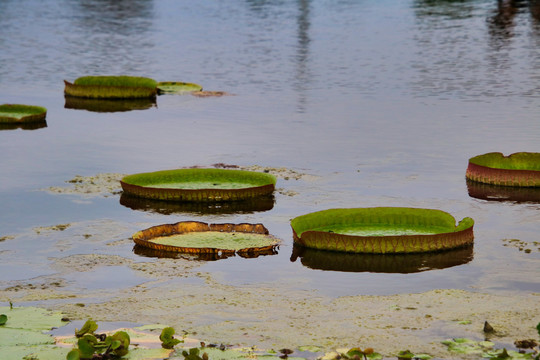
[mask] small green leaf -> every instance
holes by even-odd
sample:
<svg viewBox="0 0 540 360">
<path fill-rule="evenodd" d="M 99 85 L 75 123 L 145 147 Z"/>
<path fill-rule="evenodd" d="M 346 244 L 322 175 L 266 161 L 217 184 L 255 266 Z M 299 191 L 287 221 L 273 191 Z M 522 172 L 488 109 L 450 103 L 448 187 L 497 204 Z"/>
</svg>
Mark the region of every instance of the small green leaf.
<svg viewBox="0 0 540 360">
<path fill-rule="evenodd" d="M 66 359 L 67 360 L 80 360 L 80 351 L 77 349 L 73 349 L 67 354 Z"/>
<path fill-rule="evenodd" d="M 161 342 L 162 340 L 162 347 L 166 349 L 171 349 L 176 345 L 183 341 L 174 338 L 173 336 L 175 332 L 174 328 L 170 327 L 167 327 L 162 330 L 160 337 Z"/>
<path fill-rule="evenodd" d="M 129 352 L 128 348 L 130 344 L 130 338 L 126 331 L 119 331 L 117 332 L 111 336 L 112 339 L 120 342 L 121 344 L 114 351 L 115 354 L 119 356 L 123 356 L 127 354 Z"/>
<path fill-rule="evenodd" d="M 78 346 L 80 353 L 80 357 L 84 359 L 87 358 L 91 358 L 95 352 L 95 350 L 94 346 L 97 342 L 97 339 L 93 339 L 88 334 L 78 340 Z"/>
<path fill-rule="evenodd" d="M 540 337 L 540 322 L 539 322 L 536 327 L 537 330 Z"/>
<path fill-rule="evenodd" d="M 6 324 L 6 323 L 8 319 L 7 315 L 3 314 L 0 314 L 0 326 Z"/>
<path fill-rule="evenodd" d="M 414 356 L 414 354 L 408 350 L 403 350 L 405 351 L 400 351 L 397 356 L 399 360 L 406 359 L 412 359 Z"/>
<path fill-rule="evenodd" d="M 92 334 L 97 330 L 98 326 L 95 322 L 89 319 L 89 321 L 88 319 L 80 330 L 75 329 L 75 336 L 77 337 L 81 337 L 86 334 Z"/>
</svg>

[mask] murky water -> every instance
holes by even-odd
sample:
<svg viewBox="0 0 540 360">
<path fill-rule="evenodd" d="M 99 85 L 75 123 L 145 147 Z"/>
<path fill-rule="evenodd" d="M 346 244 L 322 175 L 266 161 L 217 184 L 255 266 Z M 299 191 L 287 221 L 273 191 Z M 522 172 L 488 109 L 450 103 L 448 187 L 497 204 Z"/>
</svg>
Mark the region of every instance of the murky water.
<svg viewBox="0 0 540 360">
<path fill-rule="evenodd" d="M 92 281 L 72 274 L 62 275 L 53 260 L 71 255 L 99 253 L 143 262 L 153 256 L 134 251 L 129 235 L 145 227 L 184 220 L 215 222 L 261 222 L 283 242 L 278 254 L 251 259 L 236 257 L 215 261 L 201 260 L 200 271 L 208 271 L 225 284 L 252 284 L 276 280 L 297 281 L 297 287 L 334 295 L 418 292 L 440 287 L 488 291 L 540 291 L 540 204 L 538 193 L 525 193 L 512 200 L 498 201 L 467 185 L 464 177 L 468 158 L 488 152 L 540 151 L 540 4 L 536 1 L 444 1 L 326 1 L 322 0 L 202 2 L 166 1 L 50 1 L 0 1 L 0 103 L 22 103 L 48 107 L 47 126 L 33 129 L 11 128 L 0 130 L 0 287 L 39 281 L 40 276 L 57 276 L 76 288 L 116 288 L 120 283 L 106 282 L 108 270 L 123 278 L 124 287 L 142 282 L 130 270 L 115 265 L 92 271 Z M 435 208 L 449 212 L 459 220 L 468 215 L 475 220 L 475 248 L 434 255 L 404 256 L 346 256 L 293 249 L 290 218 L 329 207 L 404 206 Z M 91 176 L 102 173 L 135 173 L 218 163 L 285 168 L 310 176 L 279 178 L 274 203 L 246 211 L 236 209 L 148 208 L 122 201 L 119 194 L 106 196 L 60 195 L 40 190 L 53 186 L 63 186 L 76 175 Z M 98 112 L 89 104 L 68 104 L 63 95 L 64 80 L 72 81 L 81 75 L 144 75 L 160 81 L 198 82 L 207 90 L 225 91 L 235 96 L 200 98 L 192 96 L 162 95 L 153 103 L 135 105 L 145 110 Z M 34 230 L 60 224 L 73 224 L 65 230 Z"/>
</svg>

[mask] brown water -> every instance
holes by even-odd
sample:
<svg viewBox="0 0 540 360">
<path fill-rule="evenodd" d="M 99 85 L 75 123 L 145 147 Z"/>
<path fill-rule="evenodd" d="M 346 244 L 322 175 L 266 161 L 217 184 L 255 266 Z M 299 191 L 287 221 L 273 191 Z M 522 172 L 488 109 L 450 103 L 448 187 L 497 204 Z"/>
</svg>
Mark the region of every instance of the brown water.
<svg viewBox="0 0 540 360">
<path fill-rule="evenodd" d="M 468 188 L 464 175 L 469 157 L 489 152 L 540 151 L 540 25 L 538 1 L 507 1 L 499 7 L 495 1 L 238 1 L 228 2 L 126 1 L 27 1 L 0 1 L 0 103 L 18 103 L 48 107 L 47 126 L 30 129 L 7 127 L 0 131 L 0 288 L 58 278 L 74 289 L 116 289 L 144 282 L 127 267 L 113 263 L 93 271 L 89 277 L 58 270 L 54 259 L 94 253 L 142 261 L 154 258 L 135 252 L 129 235 L 146 227 L 185 220 L 262 223 L 283 242 L 278 254 L 251 259 L 236 257 L 199 263 L 201 271 L 208 271 L 224 284 L 254 284 L 277 279 L 298 280 L 298 287 L 332 295 L 389 294 L 451 288 L 497 292 L 540 292 L 540 197 L 533 190 L 514 198 Z M 406 206 L 442 209 L 460 220 L 468 215 L 475 220 L 475 248 L 436 256 L 392 257 L 367 257 L 361 263 L 347 255 L 294 253 L 290 219 L 309 212 L 337 207 L 366 207 L 371 206 Z M 151 211 L 144 206 L 123 206 L 118 193 L 57 195 L 40 189 L 63 185 L 77 175 L 90 176 L 108 172 L 126 174 L 218 163 L 284 168 L 306 175 L 297 179 L 289 172 L 280 172 L 274 204 L 248 208 L 194 208 L 159 204 Z M 63 95 L 63 83 L 84 75 L 122 75 L 149 76 L 159 81 L 183 81 L 201 84 L 205 90 L 225 91 L 235 96 L 201 98 L 187 95 L 160 95 L 155 103 L 119 104 L 97 110 L 95 103 L 68 103 Z M 107 112 L 131 107 L 144 110 Z M 46 227 L 69 224 L 64 230 Z"/>
</svg>

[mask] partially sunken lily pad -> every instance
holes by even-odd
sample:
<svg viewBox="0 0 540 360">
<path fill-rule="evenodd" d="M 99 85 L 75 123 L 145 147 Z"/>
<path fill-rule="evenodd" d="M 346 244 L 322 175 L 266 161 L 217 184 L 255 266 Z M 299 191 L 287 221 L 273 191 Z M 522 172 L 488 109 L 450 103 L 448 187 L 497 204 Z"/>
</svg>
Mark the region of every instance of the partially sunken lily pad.
<svg viewBox="0 0 540 360">
<path fill-rule="evenodd" d="M 17 104 L 4 104 L 0 106 L 0 123 L 5 123 L 14 124 L 34 122 L 44 122 L 46 117 L 47 109 L 43 107 L 37 106 Z"/>
<path fill-rule="evenodd" d="M 125 193 L 136 196 L 152 199 L 176 201 L 190 201 L 194 202 L 215 201 L 237 201 L 272 194 L 275 188 L 276 177 L 271 174 L 239 170 L 209 169 L 178 169 L 128 175 L 121 180 L 121 185 Z"/>
<path fill-rule="evenodd" d="M 454 217 L 444 211 L 429 209 L 390 207 L 371 208 L 331 209 L 308 214 L 294 218 L 291 222 L 293 232 L 294 242 L 303 246 L 317 249 L 358 253 L 414 253 L 450 249 L 473 244 L 473 219 L 466 217 L 456 226 Z"/>
<path fill-rule="evenodd" d="M 179 82 L 158 82 L 157 85 L 157 90 L 159 94 L 168 93 L 185 93 L 197 91 L 202 91 L 202 86 L 193 83 Z"/>
<path fill-rule="evenodd" d="M 516 153 L 506 156 L 499 152 L 494 152 L 476 156 L 470 159 L 466 173 L 467 179 L 483 183 L 505 186 L 530 187 L 540 187 L 540 153 L 524 152 Z"/>
<path fill-rule="evenodd" d="M 172 252 L 191 253 L 197 254 L 204 253 L 238 254 L 264 252 L 275 249 L 279 245 L 279 241 L 268 233 L 267 229 L 261 224 L 210 224 L 193 221 L 187 221 L 174 224 L 159 225 L 135 233 L 132 237 L 136 244 L 145 247 L 156 250 Z"/>
<path fill-rule="evenodd" d="M 135 98 L 155 98 L 157 91 L 157 82 L 152 79 L 143 77 L 123 76 L 86 76 L 76 79 L 74 83 L 65 81 L 65 95 L 77 97 L 90 98 L 106 98 L 110 99 Z"/>
</svg>

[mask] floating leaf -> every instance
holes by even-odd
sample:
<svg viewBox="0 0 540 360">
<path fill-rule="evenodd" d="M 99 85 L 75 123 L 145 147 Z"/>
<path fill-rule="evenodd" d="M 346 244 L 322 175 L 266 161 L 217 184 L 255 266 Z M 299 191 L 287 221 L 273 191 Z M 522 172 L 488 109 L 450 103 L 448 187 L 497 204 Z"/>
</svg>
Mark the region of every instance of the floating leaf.
<svg viewBox="0 0 540 360">
<path fill-rule="evenodd" d="M 489 184 L 505 186 L 534 187 L 540 187 L 540 153 L 524 152 L 520 152 L 505 156 L 499 152 L 486 153 L 488 154 L 479 155 L 469 159 L 469 163 L 466 172 L 466 178 L 470 180 Z"/>
<path fill-rule="evenodd" d="M 23 123 L 34 122 L 43 122 L 46 117 L 47 109 L 43 107 L 30 105 L 14 104 L 4 104 L 0 106 L 0 123 L 18 123 L 25 122 Z"/>
<path fill-rule="evenodd" d="M 291 224 L 295 243 L 310 248 L 357 253 L 408 253 L 434 251 L 454 248 L 473 244 L 473 229 L 474 221 L 468 217 L 462 219 L 456 227 L 454 216 L 440 210 L 396 207 L 376 207 L 371 208 L 331 209 L 307 214 L 292 219 Z"/>
<path fill-rule="evenodd" d="M 67 360 L 80 360 L 81 356 L 80 351 L 77 349 L 73 349 L 67 354 L 66 359 Z"/>
<path fill-rule="evenodd" d="M 167 170 L 129 175 L 123 178 L 120 182 L 124 193 L 145 198 L 160 200 L 190 202 L 214 202 L 237 201 L 272 194 L 277 180 L 275 176 L 271 174 L 251 171 L 216 169 L 210 168 L 206 169 L 183 169 Z"/>
<path fill-rule="evenodd" d="M 239 224 L 210 224 L 192 221 L 186 221 L 173 224 L 165 224 L 152 227 L 135 233 L 132 237 L 134 242 L 138 245 L 156 250 L 197 254 L 204 253 L 221 253 L 233 255 L 236 253 L 240 255 L 244 254 L 251 254 L 264 253 L 277 247 L 280 242 L 275 238 L 268 234 L 268 230 L 261 224 L 249 224 L 245 223 Z"/>
<path fill-rule="evenodd" d="M 3 314 L 0 314 L 0 326 L 6 324 L 6 323 L 8 319 L 7 315 Z"/>
<path fill-rule="evenodd" d="M 127 332 L 123 331 L 118 331 L 111 336 L 112 339 L 120 342 L 120 345 L 115 349 L 114 353 L 118 355 L 119 356 L 123 356 L 127 354 L 129 350 L 128 349 L 128 348 L 130 344 L 130 338 Z"/>
<path fill-rule="evenodd" d="M 162 347 L 166 349 L 171 349 L 176 345 L 182 342 L 181 340 L 177 339 L 174 338 L 175 330 L 171 327 L 167 327 L 162 330 L 162 331 L 160 335 L 160 339 L 162 342 Z"/>
<path fill-rule="evenodd" d="M 64 94 L 69 96 L 89 98 L 105 98 L 114 99 L 137 98 L 155 98 L 157 91 L 157 82 L 151 78 L 128 76 L 86 76 L 76 79 L 73 84 L 64 80 L 65 86 Z"/>
<path fill-rule="evenodd" d="M 157 82 L 157 88 L 158 94 L 167 93 L 175 93 L 179 94 L 197 91 L 202 91 L 202 86 L 193 83 L 181 82 Z"/>
<path fill-rule="evenodd" d="M 95 321 L 88 319 L 80 330 L 75 329 L 75 334 L 78 338 L 86 334 L 92 334 L 97 330 L 98 326 Z"/>
</svg>

